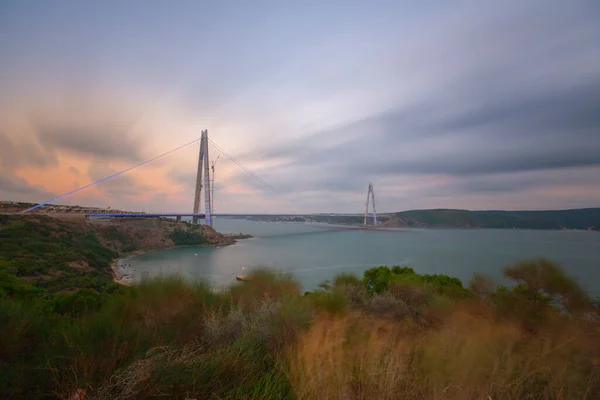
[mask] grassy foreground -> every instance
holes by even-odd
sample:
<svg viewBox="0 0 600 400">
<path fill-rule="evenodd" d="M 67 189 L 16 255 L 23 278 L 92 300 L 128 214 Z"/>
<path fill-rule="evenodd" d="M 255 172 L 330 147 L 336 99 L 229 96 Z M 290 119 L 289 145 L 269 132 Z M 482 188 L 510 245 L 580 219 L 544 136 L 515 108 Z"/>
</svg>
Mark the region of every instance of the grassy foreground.
<svg viewBox="0 0 600 400">
<path fill-rule="evenodd" d="M 264 270 L 253 271 L 249 281 L 218 292 L 203 283 L 191 285 L 176 279 L 163 279 L 87 297 L 59 306 L 53 299 L 41 299 L 37 293 L 19 289 L 17 280 L 0 292 L 0 398 L 34 398 L 65 399 L 79 392 L 79 398 L 113 399 L 297 398 L 311 399 L 600 399 L 600 324 L 598 308 L 572 279 L 566 276 L 558 266 L 546 260 L 533 260 L 506 267 L 504 274 L 516 283 L 511 288 L 495 285 L 488 279 L 479 275 L 465 288 L 460 280 L 442 275 L 420 275 L 406 267 L 378 267 L 365 271 L 363 278 L 342 274 L 316 292 L 303 294 L 293 278 Z"/>
</svg>

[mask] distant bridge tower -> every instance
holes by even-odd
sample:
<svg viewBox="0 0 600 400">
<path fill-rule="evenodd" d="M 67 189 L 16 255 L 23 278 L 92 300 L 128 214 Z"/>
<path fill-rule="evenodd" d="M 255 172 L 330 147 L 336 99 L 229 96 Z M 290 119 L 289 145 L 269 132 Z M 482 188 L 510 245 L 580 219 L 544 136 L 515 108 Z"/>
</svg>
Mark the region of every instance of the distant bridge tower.
<svg viewBox="0 0 600 400">
<path fill-rule="evenodd" d="M 206 224 L 212 226 L 212 212 L 211 189 L 211 184 L 209 163 L 208 144 L 208 130 L 203 130 L 201 136 L 199 158 L 197 172 L 195 192 L 193 212 L 195 214 L 199 213 L 201 198 L 201 193 L 203 186 L 203 171 L 204 173 L 204 179 L 206 186 L 204 189 L 205 197 L 205 212 Z M 195 216 L 193 218 L 193 223 L 197 223 L 199 218 Z"/>
<path fill-rule="evenodd" d="M 373 225 L 376 226 L 377 224 L 376 212 L 375 201 L 375 196 L 373 187 L 372 182 L 369 182 L 367 197 L 365 212 L 364 217 L 364 223 L 365 227 L 367 225 L 367 221 L 369 206 L 369 202 L 371 199 L 373 212 L 372 211 Z"/>
</svg>

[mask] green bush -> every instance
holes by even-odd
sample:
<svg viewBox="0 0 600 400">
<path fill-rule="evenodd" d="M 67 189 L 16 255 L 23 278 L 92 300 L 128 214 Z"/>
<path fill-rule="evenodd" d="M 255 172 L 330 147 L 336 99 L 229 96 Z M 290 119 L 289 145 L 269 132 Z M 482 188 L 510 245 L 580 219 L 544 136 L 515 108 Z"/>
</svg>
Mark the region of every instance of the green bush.
<svg viewBox="0 0 600 400">
<path fill-rule="evenodd" d="M 412 268 L 406 267 L 395 266 L 391 269 L 386 266 L 379 266 L 365 271 L 363 275 L 363 283 L 370 293 L 381 293 L 389 289 L 392 283 L 402 281 L 412 282 L 430 287 L 435 291 L 441 294 L 445 294 L 451 296 L 465 296 L 468 292 L 463 286 L 461 280 L 457 278 L 448 276 L 444 274 L 422 275 L 415 273 Z"/>
<path fill-rule="evenodd" d="M 9 298 L 26 299 L 36 297 L 40 295 L 40 289 L 27 283 L 11 274 L 7 272 L 0 270 L 0 298 Z"/>
<path fill-rule="evenodd" d="M 348 273 L 340 273 L 334 277 L 333 284 L 334 287 L 347 286 L 354 286 L 359 285 L 361 284 L 361 280 L 356 275 Z"/>
<path fill-rule="evenodd" d="M 387 289 L 391 281 L 391 270 L 386 266 L 381 266 L 373 268 L 366 270 L 363 274 L 363 283 L 366 287 L 369 293 L 380 293 Z"/>
<path fill-rule="evenodd" d="M 189 231 L 181 229 L 176 229 L 168 236 L 173 240 L 174 244 L 179 246 L 184 245 L 202 245 L 207 243 L 206 237 L 203 233 L 195 231 Z"/>
</svg>

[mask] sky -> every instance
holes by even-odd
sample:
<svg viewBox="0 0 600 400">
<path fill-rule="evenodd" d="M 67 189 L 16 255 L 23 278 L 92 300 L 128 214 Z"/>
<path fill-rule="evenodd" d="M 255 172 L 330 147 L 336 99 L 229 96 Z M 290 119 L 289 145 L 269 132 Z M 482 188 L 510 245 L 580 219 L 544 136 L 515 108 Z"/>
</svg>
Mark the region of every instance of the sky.
<svg viewBox="0 0 600 400">
<path fill-rule="evenodd" d="M 67 1 L 3 0 L 0 6 L 0 199 L 42 202 L 85 185 L 199 138 L 204 128 L 213 142 L 270 185 L 266 188 L 213 146 L 209 148 L 211 162 L 215 162 L 215 213 L 294 213 L 325 212 L 360 213 L 364 208 L 369 181 L 373 181 L 379 213 L 431 208 L 491 209 L 558 209 L 600 206 L 600 5 L 596 0 L 414 1 L 126 1 Z M 198 154 L 197 142 L 158 161 L 67 198 L 60 203 L 150 211 L 191 211 Z"/>
</svg>

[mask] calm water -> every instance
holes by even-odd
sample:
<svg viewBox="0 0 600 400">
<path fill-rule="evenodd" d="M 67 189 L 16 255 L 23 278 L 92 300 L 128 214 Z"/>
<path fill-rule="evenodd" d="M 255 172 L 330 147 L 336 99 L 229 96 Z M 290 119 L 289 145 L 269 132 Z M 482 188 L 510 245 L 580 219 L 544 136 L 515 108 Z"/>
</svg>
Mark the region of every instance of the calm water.
<svg viewBox="0 0 600 400">
<path fill-rule="evenodd" d="M 133 281 L 160 275 L 178 274 L 190 280 L 207 279 L 218 286 L 231 283 L 236 276 L 259 266 L 266 266 L 293 273 L 306 290 L 312 289 L 341 271 L 361 274 L 365 269 L 379 265 L 408 265 L 420 273 L 445 273 L 468 281 L 475 272 L 483 272 L 499 280 L 504 265 L 526 258 L 543 256 L 559 262 L 592 294 L 600 296 L 600 233 L 581 231 L 554 231 L 466 229 L 396 229 L 392 231 L 376 231 L 328 230 L 318 226 L 299 224 L 253 222 L 244 220 L 221 219 L 214 222 L 219 232 L 240 232 L 252 234 L 255 238 L 240 240 L 236 245 L 217 248 L 186 248 L 153 252 L 130 258 L 127 262 L 131 264 Z"/>
</svg>

